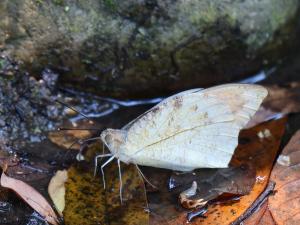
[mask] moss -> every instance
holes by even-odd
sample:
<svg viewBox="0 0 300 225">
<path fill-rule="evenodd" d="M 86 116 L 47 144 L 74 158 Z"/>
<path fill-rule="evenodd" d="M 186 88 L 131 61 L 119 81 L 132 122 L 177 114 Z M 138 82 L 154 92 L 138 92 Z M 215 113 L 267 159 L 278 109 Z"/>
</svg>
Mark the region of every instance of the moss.
<svg viewBox="0 0 300 225">
<path fill-rule="evenodd" d="M 211 24 L 215 22 L 218 17 L 218 13 L 214 4 L 211 3 L 210 2 L 206 8 L 206 10 L 201 11 L 201 17 L 197 20 L 201 21 L 201 19 L 204 20 L 205 23 Z"/>
<path fill-rule="evenodd" d="M 116 0 L 103 0 L 104 3 L 106 7 L 112 11 L 115 11 L 117 7 L 117 5 L 115 1 Z"/>
<path fill-rule="evenodd" d="M 5 60 L 4 59 L 0 59 L 0 70 L 2 70 L 4 68 L 5 64 Z"/>
<path fill-rule="evenodd" d="M 41 0 L 36 0 L 37 5 L 38 4 L 41 4 L 45 1 Z"/>
<path fill-rule="evenodd" d="M 271 24 L 271 28 L 274 30 L 279 29 L 277 28 L 284 24 L 285 24 L 290 15 L 295 15 L 297 10 L 297 7 L 294 6 L 297 5 L 297 1 L 295 1 L 288 4 L 286 2 L 286 5 L 285 10 L 282 10 L 282 7 L 273 7 L 271 11 L 270 10 L 271 18 L 270 22 Z"/>
<path fill-rule="evenodd" d="M 53 0 L 53 3 L 60 6 L 64 5 L 64 0 Z"/>
</svg>

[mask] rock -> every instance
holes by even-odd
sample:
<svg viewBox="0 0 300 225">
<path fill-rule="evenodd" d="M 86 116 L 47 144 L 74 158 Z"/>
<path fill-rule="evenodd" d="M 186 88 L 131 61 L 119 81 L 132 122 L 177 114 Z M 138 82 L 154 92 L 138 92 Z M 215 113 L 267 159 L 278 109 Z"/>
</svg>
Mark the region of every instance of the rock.
<svg viewBox="0 0 300 225">
<path fill-rule="evenodd" d="M 224 0 L 204 0 L 200 1 L 168 0 L 94 0 L 88 1 L 76 0 L 25 0 L 21 3 L 14 1 L 1 1 L 0 6 L 0 13 L 2 18 L 0 22 L 0 47 L 16 59 L 22 61 L 24 67 L 30 71 L 39 72 L 48 66 L 59 73 L 61 83 L 66 86 L 74 85 L 87 91 L 118 97 L 150 96 L 164 94 L 183 89 L 198 86 L 203 87 L 222 82 L 235 81 L 243 77 L 251 75 L 262 69 L 265 65 L 272 66 L 285 53 L 289 50 L 295 40 L 297 28 L 297 13 L 300 5 L 298 0 L 246 0 L 242 1 Z"/>
<path fill-rule="evenodd" d="M 55 129 L 58 125 L 62 123 L 64 117 L 63 110 L 64 107 L 56 102 L 54 100 L 62 98 L 56 90 L 55 92 L 55 80 L 56 74 L 47 70 L 47 78 L 44 71 L 43 76 L 47 80 L 45 81 L 42 79 L 38 80 L 27 73 L 20 72 L 17 63 L 4 56 L 0 56 L 0 62 L 2 62 L 2 66 L 0 69 L 0 146 L 0 152 L 4 150 L 11 152 L 11 150 L 19 149 L 32 142 L 39 142 L 43 140 L 47 137 L 47 131 Z M 53 86 L 46 86 L 50 79 Z"/>
</svg>

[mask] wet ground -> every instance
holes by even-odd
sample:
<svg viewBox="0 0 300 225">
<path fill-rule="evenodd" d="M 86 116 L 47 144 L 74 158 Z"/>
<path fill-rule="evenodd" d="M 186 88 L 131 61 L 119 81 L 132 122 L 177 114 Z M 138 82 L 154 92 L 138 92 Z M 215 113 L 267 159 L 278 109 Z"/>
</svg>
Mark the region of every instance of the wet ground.
<svg viewBox="0 0 300 225">
<path fill-rule="evenodd" d="M 15 152 L 20 163 L 11 175 L 24 181 L 32 185 L 45 196 L 48 196 L 47 187 L 50 179 L 58 169 L 66 169 L 71 168 L 74 177 L 72 179 L 78 186 L 83 185 L 81 191 L 87 196 L 94 198 L 99 199 L 99 204 L 93 203 L 89 203 L 90 210 L 86 211 L 86 205 L 77 206 L 73 206 L 65 213 L 66 224 L 73 224 L 72 220 L 79 221 L 78 215 L 85 216 L 85 224 L 101 224 L 101 222 L 109 220 L 109 218 L 86 218 L 97 212 L 103 215 L 108 213 L 103 208 L 98 212 L 103 200 L 103 193 L 94 191 L 102 189 L 102 184 L 100 176 L 93 178 L 93 157 L 96 153 L 94 152 L 87 154 L 87 161 L 77 162 L 76 157 L 81 145 L 74 144 L 77 140 L 93 137 L 97 137 L 102 130 L 107 127 L 116 128 L 121 127 L 149 108 L 160 99 L 156 99 L 141 101 L 119 101 L 111 99 L 100 99 L 94 96 L 88 96 L 81 93 L 71 92 L 69 91 L 64 93 L 68 95 L 68 99 L 74 99 L 68 102 L 79 111 L 83 113 L 91 119 L 93 123 L 80 115 L 70 111 L 66 113 L 66 117 L 64 121 L 60 126 L 66 128 L 80 129 L 78 130 L 71 130 L 53 131 L 45 135 L 48 137 L 41 142 L 35 142 L 27 145 Z M 0 205 L 0 213 L 1 215 L 0 224 L 46 224 L 44 220 L 13 193 L 1 188 Z M 286 140 L 300 127 L 298 114 L 290 116 L 290 122 L 287 129 Z M 111 201 L 115 204 L 114 211 L 108 214 L 112 216 L 116 214 L 120 217 L 123 209 L 119 205 L 118 192 L 115 190 Z M 108 183 L 117 184 L 116 166 L 111 166 L 108 170 L 107 177 Z M 133 204 L 133 208 L 137 207 L 143 214 L 146 203 L 144 197 L 137 203 Z M 90 141 L 88 145 L 93 145 L 98 153 L 102 151 L 100 142 Z M 133 178 L 129 178 L 130 181 L 140 179 L 137 173 Z M 75 184 L 69 184 L 71 189 L 78 194 L 78 189 L 73 190 Z M 87 191 L 89 185 L 99 188 Z M 80 128 L 86 128 L 91 130 L 81 132 Z M 140 197 L 145 189 L 141 189 L 138 194 Z M 72 205 L 72 200 L 69 198 L 68 203 Z M 76 180 L 83 176 L 84 180 Z M 88 202 L 88 198 L 81 201 Z M 132 170 L 130 167 L 124 171 Z M 65 108 L 66 112 L 71 109 Z M 166 185 L 168 179 L 166 175 Z"/>
<path fill-rule="evenodd" d="M 98 137 L 101 131 L 106 128 L 120 128 L 163 99 L 159 98 L 142 100 L 123 101 L 95 96 L 68 89 L 58 89 L 56 85 L 56 74 L 46 68 L 41 76 L 41 80 L 32 77 L 18 70 L 18 65 L 6 59 L 6 63 L 2 68 L 1 72 L 4 76 L 0 78 L 0 99 L 1 105 L 0 116 L 0 144 L 1 148 L 0 158 L 14 157 L 18 159 L 18 165 L 11 171 L 10 175 L 29 183 L 50 200 L 47 191 L 49 181 L 56 171 L 60 169 L 70 169 L 74 175 L 73 180 L 81 185 L 85 182 L 77 178 L 84 174 L 87 184 L 94 187 L 87 193 L 88 186 L 81 187 L 85 194 L 99 198 L 99 202 L 88 202 L 89 206 L 84 205 L 78 206 L 73 204 L 65 214 L 66 224 L 73 224 L 72 220 L 80 220 L 73 209 L 77 209 L 77 215 L 99 215 L 85 220 L 85 224 L 101 224 L 105 222 L 109 224 L 114 224 L 112 217 L 119 217 L 123 224 L 129 218 L 136 218 L 137 225 L 148 216 L 144 214 L 147 207 L 143 183 L 136 172 L 127 173 L 133 177 L 124 178 L 128 182 L 126 187 L 129 194 L 124 196 L 129 199 L 127 207 L 132 207 L 138 214 L 129 216 L 123 210 L 119 204 L 115 166 L 109 167 L 107 179 L 112 191 L 109 197 L 101 192 L 95 193 L 96 188 L 102 189 L 101 176 L 92 177 L 94 166 L 93 156 L 102 151 L 102 144 L 98 141 L 85 142 L 86 145 L 77 144 L 79 140 L 94 137 Z M 0 224 L 47 224 L 43 219 L 12 192 L 0 187 Z M 291 69 L 284 69 L 270 68 L 252 76 L 242 82 L 252 83 L 261 82 L 280 82 L 284 80 L 282 73 L 288 73 L 286 81 L 297 80 L 299 69 L 293 61 Z M 300 126 L 299 114 L 294 114 L 289 117 L 287 128 L 283 144 L 285 143 Z M 88 159 L 82 162 L 78 162 L 78 152 L 81 148 Z M 78 111 L 84 114 L 84 116 L 61 104 L 55 100 L 62 101 L 73 107 Z M 69 186 L 72 191 L 78 194 L 80 190 L 70 182 Z M 109 209 L 100 207 L 101 201 L 114 206 Z M 124 166 L 123 170 L 134 171 L 131 167 Z M 94 146 L 94 150 L 88 150 L 90 145 Z M 85 214 L 80 212 L 80 207 L 85 210 Z M 55 130 L 59 127 L 65 128 L 59 131 Z M 89 201 L 83 198 L 82 202 Z M 86 154 L 85 150 L 91 152 Z M 109 216 L 99 216 L 100 214 Z M 137 190 L 136 194 L 133 190 Z"/>
</svg>

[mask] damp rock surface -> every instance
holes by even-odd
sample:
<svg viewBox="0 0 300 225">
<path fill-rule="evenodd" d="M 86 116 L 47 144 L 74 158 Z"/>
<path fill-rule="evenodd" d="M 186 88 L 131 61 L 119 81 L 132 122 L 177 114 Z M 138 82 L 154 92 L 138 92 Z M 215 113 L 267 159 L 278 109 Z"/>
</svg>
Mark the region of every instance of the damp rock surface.
<svg viewBox="0 0 300 225">
<path fill-rule="evenodd" d="M 25 0 L 21 2 L 5 1 L 0 2 L 0 13 L 2 17 L 0 24 L 0 48 L 15 58 L 24 62 L 23 66 L 30 71 L 41 72 L 46 66 L 54 69 L 61 75 L 60 79 L 65 86 L 76 86 L 85 90 L 116 97 L 128 97 L 161 95 L 196 86 L 207 86 L 222 82 L 236 81 L 243 77 L 256 73 L 264 66 L 271 66 L 279 60 L 283 52 L 287 52 L 295 41 L 295 32 L 298 28 L 297 17 L 300 2 L 296 0 L 263 0 L 259 1 L 251 0 L 238 1 L 232 0 L 175 1 L 149 0 L 94 0 L 90 1 L 72 0 Z"/>
<path fill-rule="evenodd" d="M 9 151 L 21 148 L 30 143 L 40 142 L 46 138 L 45 132 L 56 129 L 58 124 L 62 122 L 63 116 L 62 109 L 63 107 L 55 102 L 58 97 L 58 92 L 55 91 L 55 84 L 57 79 L 57 75 L 46 68 L 41 74 L 40 79 L 37 79 L 24 72 L 19 71 L 19 65 L 5 56 L 1 56 L 0 61 L 3 65 L 0 69 L 0 149 Z"/>
</svg>

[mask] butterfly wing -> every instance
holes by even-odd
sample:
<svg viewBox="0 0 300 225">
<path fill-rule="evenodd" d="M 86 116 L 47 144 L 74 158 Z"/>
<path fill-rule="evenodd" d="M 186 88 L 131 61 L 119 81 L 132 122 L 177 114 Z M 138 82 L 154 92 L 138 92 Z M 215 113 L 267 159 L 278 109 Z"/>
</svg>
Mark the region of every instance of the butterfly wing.
<svg viewBox="0 0 300 225">
<path fill-rule="evenodd" d="M 166 102 L 167 102 L 172 98 L 176 97 L 177 96 L 181 96 L 189 93 L 193 93 L 204 89 L 202 88 L 197 88 L 193 89 L 185 91 L 179 93 L 169 97 L 163 100 L 147 111 L 140 115 L 136 118 L 127 124 L 121 129 L 124 130 L 128 130 L 134 123 L 145 115 L 153 110 L 155 110 L 154 108 L 158 107 Z"/>
<path fill-rule="evenodd" d="M 202 90 L 192 90 L 175 95 L 168 98 L 154 107 L 136 120 L 127 127 L 127 137 L 125 145 L 125 153 L 134 163 L 142 165 L 185 171 L 206 167 L 212 168 L 217 167 L 227 167 L 227 166 L 238 143 L 238 138 L 239 132 L 248 122 L 255 113 L 263 100 L 267 96 L 267 91 L 263 86 L 244 84 L 228 84 Z"/>
</svg>

